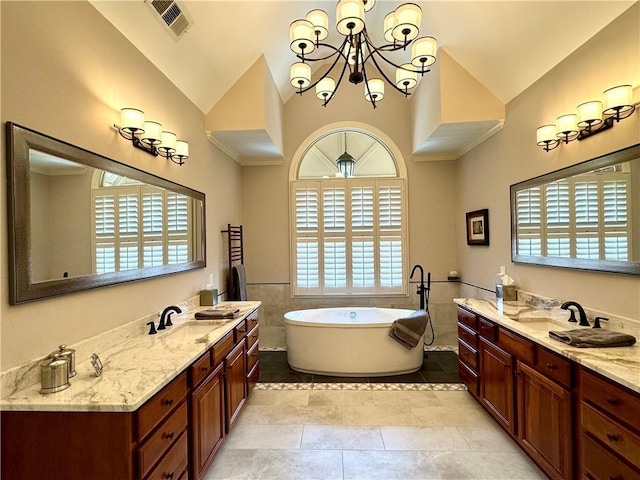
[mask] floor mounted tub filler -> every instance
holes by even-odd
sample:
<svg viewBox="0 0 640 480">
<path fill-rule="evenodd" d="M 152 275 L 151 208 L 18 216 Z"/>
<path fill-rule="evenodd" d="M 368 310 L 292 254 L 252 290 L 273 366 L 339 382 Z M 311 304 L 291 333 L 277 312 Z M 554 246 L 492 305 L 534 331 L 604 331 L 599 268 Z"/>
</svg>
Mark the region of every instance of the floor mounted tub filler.
<svg viewBox="0 0 640 480">
<path fill-rule="evenodd" d="M 387 376 L 410 373 L 419 370 L 423 362 L 423 337 L 419 342 L 417 347 L 409 350 L 389 336 L 390 328 L 394 320 L 409 316 L 415 310 L 366 307 L 347 307 L 345 308 L 326 308 L 292 311 L 285 314 L 285 331 L 288 363 L 294 370 L 307 373 L 346 377 Z"/>
</svg>

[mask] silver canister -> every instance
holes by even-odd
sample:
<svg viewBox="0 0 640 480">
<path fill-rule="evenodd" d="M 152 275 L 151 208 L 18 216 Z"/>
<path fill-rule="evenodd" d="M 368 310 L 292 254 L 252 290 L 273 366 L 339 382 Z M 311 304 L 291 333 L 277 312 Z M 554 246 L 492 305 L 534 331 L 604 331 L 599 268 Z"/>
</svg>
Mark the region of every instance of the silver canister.
<svg viewBox="0 0 640 480">
<path fill-rule="evenodd" d="M 45 394 L 54 393 L 65 389 L 70 386 L 69 377 L 69 361 L 57 353 L 46 358 L 40 362 L 41 374 L 41 388 L 40 393 Z"/>
<path fill-rule="evenodd" d="M 58 355 L 65 359 L 69 362 L 69 376 L 70 378 L 74 377 L 77 373 L 75 369 L 75 354 L 76 350 L 71 348 L 67 348 L 66 344 L 59 345 L 59 350 L 51 353 L 49 357 L 53 358 L 54 355 Z"/>
</svg>

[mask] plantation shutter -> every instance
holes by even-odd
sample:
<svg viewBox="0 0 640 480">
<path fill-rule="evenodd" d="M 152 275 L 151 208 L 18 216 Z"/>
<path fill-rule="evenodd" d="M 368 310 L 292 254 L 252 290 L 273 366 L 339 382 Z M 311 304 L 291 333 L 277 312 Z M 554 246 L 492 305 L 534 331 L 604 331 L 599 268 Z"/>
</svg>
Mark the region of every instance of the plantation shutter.
<svg viewBox="0 0 640 480">
<path fill-rule="evenodd" d="M 93 205 L 94 209 L 93 215 L 94 219 L 95 257 L 94 262 L 96 274 L 108 273 L 116 271 L 115 245 L 116 241 L 115 218 L 115 195 L 102 195 L 94 197 Z"/>
<path fill-rule="evenodd" d="M 145 191 L 148 189 L 143 189 L 142 200 L 143 235 L 142 239 L 143 245 L 143 267 L 163 266 L 164 262 L 164 246 L 163 238 L 165 221 L 164 212 L 164 204 L 162 192 Z"/>
<path fill-rule="evenodd" d="M 120 271 L 137 269 L 139 266 L 139 249 L 138 245 L 139 225 L 139 197 L 134 193 L 124 194 L 118 195 L 118 209 L 119 213 L 118 220 L 119 244 L 118 252 L 119 256 L 118 263 Z"/>
<path fill-rule="evenodd" d="M 517 237 L 518 239 L 516 247 L 518 255 L 537 256 L 541 255 L 542 239 L 541 216 L 541 192 L 540 187 L 532 187 L 528 189 L 521 190 L 516 193 L 515 204 L 517 215 Z"/>
<path fill-rule="evenodd" d="M 622 178 L 603 181 L 603 211 L 604 245 L 604 260 L 612 260 L 629 261 L 629 256 L 631 232 L 628 214 L 629 208 L 629 187 L 628 174 Z"/>
<path fill-rule="evenodd" d="M 190 218 L 189 206 L 190 202 L 189 198 L 184 195 L 173 192 L 167 192 L 166 196 L 167 200 L 167 234 L 168 238 L 167 245 L 167 264 L 175 264 L 188 262 L 190 255 L 189 246 L 190 248 L 188 227 Z"/>
<path fill-rule="evenodd" d="M 402 204 L 402 188 L 398 186 L 379 186 L 378 191 L 379 232 L 380 238 L 379 244 L 380 284 L 381 290 L 387 292 L 398 291 L 402 288 L 404 275 L 403 268 L 403 260 L 402 229 L 403 225 Z"/>
<path fill-rule="evenodd" d="M 579 259 L 600 259 L 599 221 L 598 202 L 598 186 L 596 180 L 579 180 L 574 182 L 575 233 L 575 257 Z"/>
<path fill-rule="evenodd" d="M 550 184 L 545 187 L 545 217 L 546 221 L 545 225 L 546 229 L 546 255 L 552 257 L 563 257 L 567 258 L 571 256 L 570 213 L 570 199 L 569 184 L 565 179 L 557 182 Z"/>
<path fill-rule="evenodd" d="M 374 217 L 375 213 L 374 194 L 374 186 L 352 186 L 351 191 L 351 243 L 352 263 L 351 267 L 352 281 L 352 292 L 362 293 L 375 291 L 376 282 L 374 236 Z"/>
<path fill-rule="evenodd" d="M 295 188 L 295 288 L 301 293 L 320 293 L 319 253 L 319 227 L 318 223 L 319 213 L 318 185 L 312 183 L 311 187 Z"/>
<path fill-rule="evenodd" d="M 326 293 L 347 293 L 346 225 L 345 220 L 346 216 L 345 203 L 345 187 L 322 188 L 323 201 L 322 206 L 323 216 L 323 247 L 324 287 Z"/>
</svg>

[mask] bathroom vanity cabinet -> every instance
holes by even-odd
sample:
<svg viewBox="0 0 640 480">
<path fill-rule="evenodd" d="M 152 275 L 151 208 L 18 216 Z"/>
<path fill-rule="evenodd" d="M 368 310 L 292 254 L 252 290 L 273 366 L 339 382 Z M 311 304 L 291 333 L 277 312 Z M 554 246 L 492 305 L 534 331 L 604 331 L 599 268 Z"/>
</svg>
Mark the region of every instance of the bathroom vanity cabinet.
<svg viewBox="0 0 640 480">
<path fill-rule="evenodd" d="M 198 480 L 203 478 L 214 457 L 237 418 L 246 399 L 255 384 L 248 369 L 247 345 L 257 346 L 257 339 L 247 339 L 248 323 L 252 332 L 257 333 L 258 312 L 257 310 L 241 321 L 137 410 L 129 412 L 2 411 L 2 478 L 17 480 L 49 479 L 82 480 L 126 479 L 145 480 Z M 252 364 L 253 370 L 257 369 L 257 358 Z"/>
<path fill-rule="evenodd" d="M 633 391 L 507 328 L 462 307 L 458 307 L 459 373 L 468 390 L 543 471 L 552 479 L 625 480 L 640 480 L 640 395 Z"/>
</svg>

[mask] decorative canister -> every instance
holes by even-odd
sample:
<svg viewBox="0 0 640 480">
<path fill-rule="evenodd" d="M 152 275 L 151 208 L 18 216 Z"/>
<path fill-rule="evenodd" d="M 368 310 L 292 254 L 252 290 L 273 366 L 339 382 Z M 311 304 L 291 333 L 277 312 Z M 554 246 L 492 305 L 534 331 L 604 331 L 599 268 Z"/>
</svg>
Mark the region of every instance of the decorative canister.
<svg viewBox="0 0 640 480">
<path fill-rule="evenodd" d="M 54 355 L 58 355 L 65 359 L 69 362 L 69 378 L 74 377 L 77 373 L 75 369 L 75 354 L 76 350 L 71 348 L 67 348 L 66 344 L 59 345 L 59 350 L 51 353 L 49 357 L 53 358 Z"/>
<path fill-rule="evenodd" d="M 70 386 L 69 377 L 69 361 L 61 356 L 61 355 L 57 353 L 46 358 L 40 362 L 41 374 L 41 388 L 40 393 L 47 394 L 54 393 L 65 389 Z"/>
</svg>

